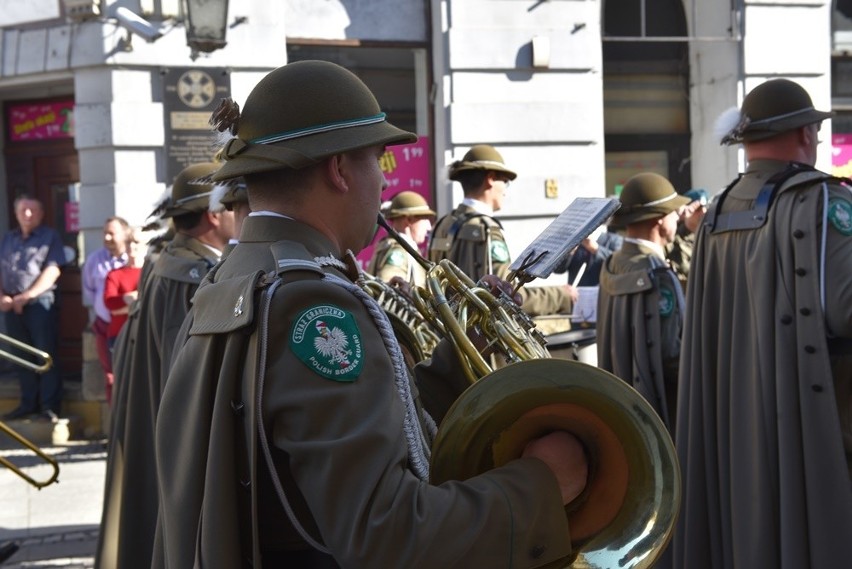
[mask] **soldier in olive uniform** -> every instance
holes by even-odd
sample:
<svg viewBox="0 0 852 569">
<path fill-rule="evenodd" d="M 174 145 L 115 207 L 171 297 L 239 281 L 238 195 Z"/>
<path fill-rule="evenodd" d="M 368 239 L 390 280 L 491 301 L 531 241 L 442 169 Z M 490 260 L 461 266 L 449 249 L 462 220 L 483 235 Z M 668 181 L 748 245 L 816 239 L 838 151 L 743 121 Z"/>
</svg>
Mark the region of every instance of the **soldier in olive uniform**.
<svg viewBox="0 0 852 569">
<path fill-rule="evenodd" d="M 389 124 L 370 90 L 352 73 L 333 63 L 307 60 L 288 64 L 268 74 L 250 93 L 242 111 L 226 100 L 213 116 L 218 129 L 232 132 L 222 154 L 226 162 L 215 179 L 245 176 L 252 213 L 244 222 L 240 242 L 199 288 L 163 394 L 156 434 L 158 479 L 163 493 L 159 533 L 163 566 L 172 568 L 299 567 L 532 567 L 555 563 L 571 554 L 564 506 L 584 487 L 587 465 L 577 438 L 559 431 L 530 442 L 524 457 L 465 481 L 429 485 L 429 449 L 436 427 L 424 411 L 385 313 L 355 282 L 359 271 L 344 253 L 361 251 L 372 239 L 386 181 L 379 163 L 386 146 L 414 141 L 416 137 Z M 445 340 L 429 364 L 418 366 L 414 373 L 464 381 L 452 348 Z"/>
<path fill-rule="evenodd" d="M 204 163 L 188 166 L 175 179 L 168 199 L 162 206 L 162 217 L 172 220 L 176 234 L 151 266 L 143 283 L 140 279 L 139 298 L 131 308 L 127 322 L 118 337 L 114 351 L 116 384 L 108 452 L 104 504 L 96 560 L 101 569 L 150 568 L 159 501 L 154 464 L 154 426 L 161 393 L 167 376 L 176 337 L 201 279 L 218 260 L 234 229 L 233 212 L 209 212 L 209 199 L 214 185 L 192 182 L 218 169 L 219 163 Z"/>
<path fill-rule="evenodd" d="M 493 215 L 502 208 L 506 189 L 517 174 L 505 166 L 502 155 L 490 145 L 475 145 L 466 153 L 461 161 L 454 162 L 449 169 L 449 179 L 461 183 L 465 199 L 449 214 L 444 216 L 437 222 L 433 231 L 428 254 L 430 260 L 436 263 L 447 258 L 475 281 L 487 274 L 494 274 L 504 278 L 508 276 L 511 260 L 501 224 Z M 568 284 L 556 286 L 530 286 L 520 289 L 524 311 L 531 315 L 569 314 L 577 297 L 577 289 Z"/>
<path fill-rule="evenodd" d="M 695 241 L 696 232 L 706 212 L 709 201 L 709 197 L 705 189 L 691 189 L 683 194 L 690 202 L 683 210 L 674 241 L 665 246 L 667 259 L 680 280 L 682 288 L 686 292 L 690 265 Z"/>
<path fill-rule="evenodd" d="M 412 191 L 404 191 L 394 196 L 384 216 L 393 228 L 415 249 L 425 242 L 431 229 L 435 214 L 421 195 Z M 413 285 L 424 286 L 427 272 L 405 249 L 395 238 L 388 236 L 377 244 L 368 269 L 371 274 L 387 282 L 398 276 Z"/>
<path fill-rule="evenodd" d="M 690 273 L 680 372 L 676 441 L 683 478 L 684 495 L 677 529 L 673 537 L 674 566 L 695 569 L 755 567 L 816 569 L 848 566 L 852 557 L 852 330 L 852 200 L 848 179 L 837 179 L 815 169 L 820 124 L 832 114 L 816 110 L 808 93 L 797 82 L 775 78 L 751 90 L 724 129 L 723 144 L 743 144 L 748 168 L 712 202 L 698 231 Z"/>
<path fill-rule="evenodd" d="M 666 261 L 664 247 L 674 239 L 681 210 L 690 200 L 679 195 L 667 179 L 655 173 L 641 173 L 630 178 L 625 184 L 620 196 L 621 207 L 614 214 L 612 222 L 626 229 L 622 246 L 604 261 L 600 276 L 597 318 L 597 337 L 598 365 L 629 383 L 647 399 L 669 428 L 673 431 L 676 403 L 678 364 L 684 307 L 683 294 L 677 277 Z"/>
</svg>

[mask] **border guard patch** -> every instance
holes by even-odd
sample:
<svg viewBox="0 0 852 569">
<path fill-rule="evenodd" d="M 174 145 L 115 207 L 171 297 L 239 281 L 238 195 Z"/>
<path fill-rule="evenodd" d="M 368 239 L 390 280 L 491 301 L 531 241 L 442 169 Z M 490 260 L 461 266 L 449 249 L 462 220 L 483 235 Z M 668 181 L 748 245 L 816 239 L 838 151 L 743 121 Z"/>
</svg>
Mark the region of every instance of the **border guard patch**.
<svg viewBox="0 0 852 569">
<path fill-rule="evenodd" d="M 669 317 L 674 311 L 675 303 L 675 294 L 670 288 L 661 286 L 659 290 L 659 311 L 662 317 Z"/>
<path fill-rule="evenodd" d="M 317 374 L 329 379 L 340 382 L 354 382 L 359 376 L 363 367 L 363 351 L 360 333 L 354 315 L 333 305 L 317 305 L 302 312 L 293 324 L 290 335 L 290 347 L 298 358 Z"/>
<path fill-rule="evenodd" d="M 501 241 L 492 241 L 490 254 L 493 261 L 499 263 L 504 263 L 508 262 L 509 258 L 509 253 L 508 248 L 505 242 Z"/>
<path fill-rule="evenodd" d="M 829 201 L 828 212 L 828 217 L 835 228 L 842 234 L 848 236 L 852 236 L 852 203 L 846 200 L 834 198 Z"/>
</svg>

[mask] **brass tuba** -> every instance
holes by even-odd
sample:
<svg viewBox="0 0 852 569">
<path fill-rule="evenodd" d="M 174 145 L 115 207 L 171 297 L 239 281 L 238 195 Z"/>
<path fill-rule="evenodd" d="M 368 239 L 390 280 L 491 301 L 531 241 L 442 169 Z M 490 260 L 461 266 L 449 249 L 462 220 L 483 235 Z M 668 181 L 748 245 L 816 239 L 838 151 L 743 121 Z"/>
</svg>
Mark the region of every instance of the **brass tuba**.
<svg viewBox="0 0 852 569">
<path fill-rule="evenodd" d="M 670 540 L 680 506 L 680 472 L 674 446 L 665 426 L 647 401 L 627 383 L 600 369 L 580 362 L 550 358 L 544 337 L 536 330 L 533 321 L 505 295 L 494 296 L 486 285 L 478 285 L 446 259 L 434 265 L 422 257 L 379 216 L 379 222 L 427 271 L 427 287 L 412 290 L 415 307 L 452 343 L 472 384 L 455 402 L 441 422 L 432 450 L 430 473 L 432 483 L 466 479 L 520 457 L 527 442 L 556 430 L 570 431 L 583 442 L 589 455 L 590 475 L 586 490 L 566 508 L 574 557 L 552 567 L 593 568 L 646 568 L 654 565 Z M 496 369 L 482 355 L 483 350 L 500 353 L 509 365 Z M 471 331 L 484 338 L 485 346 L 478 348 L 470 338 Z"/>
</svg>

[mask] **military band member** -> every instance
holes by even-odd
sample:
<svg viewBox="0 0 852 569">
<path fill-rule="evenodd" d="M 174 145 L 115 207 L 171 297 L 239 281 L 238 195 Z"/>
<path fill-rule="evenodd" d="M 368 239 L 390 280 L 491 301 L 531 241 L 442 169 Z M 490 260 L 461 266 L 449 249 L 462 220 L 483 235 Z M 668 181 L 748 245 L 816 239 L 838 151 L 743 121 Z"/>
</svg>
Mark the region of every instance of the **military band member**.
<svg viewBox="0 0 852 569">
<path fill-rule="evenodd" d="M 163 205 L 162 217 L 172 220 L 176 234 L 152 265 L 144 282 L 140 280 L 139 298 L 131 309 L 126 323 L 116 342 L 114 355 L 116 384 L 108 450 L 104 505 L 96 559 L 99 568 L 150 568 L 159 502 L 154 464 L 154 426 L 161 393 L 166 379 L 176 338 L 197 287 L 209 269 L 217 263 L 234 230 L 233 212 L 208 210 L 213 184 L 192 183 L 195 179 L 214 172 L 220 165 L 213 162 L 188 166 L 175 178 L 169 197 Z"/>
<path fill-rule="evenodd" d="M 647 172 L 635 175 L 626 182 L 619 197 L 622 206 L 613 214 L 613 223 L 626 229 L 622 246 L 604 261 L 601 272 L 597 314 L 597 336 L 598 366 L 614 374 L 633 386 L 655 409 L 669 429 L 673 431 L 676 407 L 678 367 L 684 307 L 683 294 L 677 277 L 667 262 L 664 249 L 675 237 L 680 212 L 690 200 L 679 195 L 669 181 L 661 175 Z"/>
<path fill-rule="evenodd" d="M 502 207 L 507 187 L 518 175 L 506 167 L 501 154 L 490 145 L 474 145 L 464 156 L 462 160 L 454 162 L 449 168 L 449 179 L 461 183 L 465 198 L 451 213 L 441 218 L 435 225 L 430 242 L 428 256 L 433 263 L 447 258 L 475 281 L 487 274 L 495 274 L 505 279 L 510 271 L 511 259 L 501 223 L 494 216 Z M 524 311 L 531 315 L 570 314 L 573 304 L 577 299 L 577 289 L 567 284 L 556 286 L 531 286 L 520 288 Z"/>
<path fill-rule="evenodd" d="M 391 201 L 384 217 L 390 224 L 414 249 L 418 249 L 427 239 L 436 214 L 421 195 L 412 191 L 403 191 L 396 195 Z M 426 271 L 405 249 L 395 238 L 388 236 L 377 244 L 368 269 L 369 273 L 389 283 L 393 277 L 399 277 L 411 284 L 424 287 L 426 278 Z"/>
<path fill-rule="evenodd" d="M 525 457 L 471 479 L 434 486 L 428 483 L 428 456 L 435 425 L 423 411 L 384 311 L 355 283 L 358 268 L 342 260 L 347 249 L 357 253 L 371 242 L 386 180 L 378 163 L 387 146 L 415 141 L 416 137 L 389 124 L 370 90 L 352 73 L 330 62 L 299 61 L 270 72 L 251 92 L 241 113 L 233 102 L 224 102 L 216 126 L 233 134 L 222 151 L 226 163 L 214 178 L 245 177 L 252 212 L 244 223 L 240 242 L 199 289 L 164 392 L 157 424 L 157 466 L 163 495 L 160 533 L 164 566 L 173 568 L 298 567 L 532 567 L 554 562 L 571 554 L 563 503 L 570 502 L 585 485 L 586 465 L 578 440 L 564 432 L 554 432 L 528 445 Z M 431 363 L 416 373 L 458 377 L 462 374 L 450 346 L 444 343 Z"/>
<path fill-rule="evenodd" d="M 680 375 L 676 441 L 683 476 L 684 498 L 673 543 L 674 566 L 695 569 L 755 567 L 825 568 L 847 566 L 852 556 L 852 349 L 852 198 L 848 182 L 815 170 L 820 124 L 832 114 L 816 110 L 808 93 L 796 82 L 775 78 L 752 89 L 725 130 L 724 144 L 743 144 L 747 169 L 713 201 L 698 231 L 690 273 Z"/>
</svg>

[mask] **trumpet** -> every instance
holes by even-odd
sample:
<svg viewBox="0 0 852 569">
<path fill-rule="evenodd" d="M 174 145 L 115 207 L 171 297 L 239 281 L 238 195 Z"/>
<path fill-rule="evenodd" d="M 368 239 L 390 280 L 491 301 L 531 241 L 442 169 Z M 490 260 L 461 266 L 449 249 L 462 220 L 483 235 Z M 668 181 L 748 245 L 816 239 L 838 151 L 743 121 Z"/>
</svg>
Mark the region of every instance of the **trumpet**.
<svg viewBox="0 0 852 569">
<path fill-rule="evenodd" d="M 453 404 L 441 422 L 431 451 L 430 482 L 438 484 L 451 480 L 464 480 L 520 457 L 527 442 L 556 430 L 570 431 L 582 441 L 589 455 L 590 477 L 584 493 L 565 508 L 574 556 L 558 563 L 559 567 L 607 569 L 653 567 L 671 538 L 680 505 L 680 469 L 669 432 L 648 402 L 626 382 L 603 370 L 581 362 L 550 358 L 544 336 L 537 331 L 533 320 L 504 293 L 493 295 L 487 286 L 475 283 L 448 259 L 433 264 L 412 247 L 379 215 L 378 222 L 427 270 L 427 287 L 414 287 L 411 294 L 416 308 L 451 342 L 471 384 Z M 509 364 L 495 370 L 467 334 L 474 330 L 486 343 L 484 350 L 501 353 Z"/>
<path fill-rule="evenodd" d="M 0 342 L 4 342 L 16 348 L 21 351 L 34 356 L 39 361 L 33 361 L 25 359 L 4 350 L 0 350 L 0 358 L 4 358 L 37 373 L 43 373 L 52 367 L 53 361 L 50 354 L 4 334 L 0 334 Z"/>
</svg>

